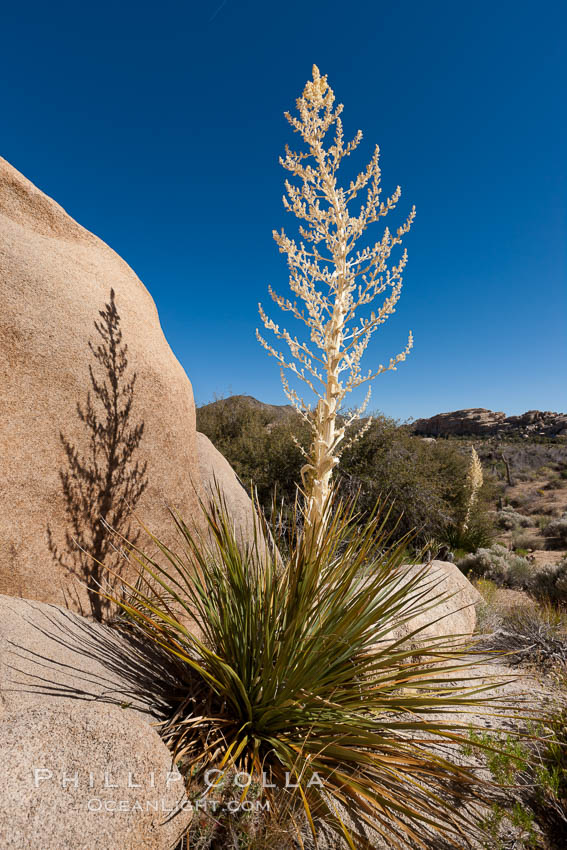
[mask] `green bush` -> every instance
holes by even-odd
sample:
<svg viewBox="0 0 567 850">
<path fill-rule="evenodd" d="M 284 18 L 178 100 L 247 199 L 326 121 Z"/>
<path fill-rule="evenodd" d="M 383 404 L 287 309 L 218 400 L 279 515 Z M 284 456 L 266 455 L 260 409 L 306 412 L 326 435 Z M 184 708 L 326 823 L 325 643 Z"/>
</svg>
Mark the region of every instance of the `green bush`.
<svg viewBox="0 0 567 850">
<path fill-rule="evenodd" d="M 452 549 L 463 548 L 469 551 L 489 542 L 492 537 L 492 525 L 486 510 L 488 500 L 493 496 L 493 484 L 487 478 L 474 507 L 467 532 L 461 532 L 467 508 L 468 498 L 467 474 L 470 462 L 470 449 L 468 445 L 445 440 L 428 443 L 411 435 L 408 428 L 378 414 L 363 438 L 344 453 L 338 469 L 338 480 L 345 496 L 360 492 L 359 506 L 368 512 L 380 497 L 386 495 L 393 500 L 395 517 L 404 533 L 415 528 L 420 545 L 432 538 Z"/>
<path fill-rule="evenodd" d="M 505 547 L 499 544 L 495 544 L 489 548 L 480 548 L 474 554 L 470 554 L 456 562 L 460 570 L 471 578 L 483 578 L 491 580 L 500 586 L 506 586 L 518 589 L 526 587 L 533 572 L 533 566 L 526 559 L 511 552 Z"/>
<path fill-rule="evenodd" d="M 378 499 L 386 497 L 394 504 L 387 522 L 390 530 L 397 526 L 399 535 L 416 529 L 415 545 L 420 546 L 432 538 L 449 545 L 453 528 L 461 525 L 466 509 L 466 476 L 470 457 L 468 446 L 448 441 L 427 444 L 410 434 L 409 428 L 377 413 L 365 434 L 343 453 L 335 475 L 338 492 L 344 500 L 356 496 L 361 520 L 370 515 Z M 205 433 L 231 464 L 247 489 L 253 484 L 257 489 L 259 502 L 266 514 L 270 512 L 275 486 L 278 499 L 284 502 L 284 518 L 290 523 L 295 499 L 296 485 L 301 484 L 301 468 L 305 462 L 298 445 L 307 450 L 311 437 L 309 426 L 291 408 L 263 405 L 248 397 L 235 396 L 197 408 L 197 429 Z M 490 541 L 491 528 L 485 513 L 486 502 L 492 495 L 492 485 L 487 480 L 471 519 L 471 531 L 464 541 L 468 551 Z"/>
<path fill-rule="evenodd" d="M 567 558 L 564 558 L 559 564 L 542 566 L 533 576 L 528 585 L 528 591 L 538 601 L 554 605 L 567 606 Z"/>
<path fill-rule="evenodd" d="M 567 708 L 559 704 L 545 720 L 531 725 L 530 730 L 531 738 L 521 741 L 516 737 L 500 733 L 470 730 L 470 744 L 464 747 L 465 754 L 469 755 L 474 752 L 485 761 L 491 776 L 497 785 L 506 786 L 492 806 L 485 822 L 490 838 L 484 844 L 485 850 L 505 850 L 512 847 L 516 850 L 562 850 L 567 828 Z"/>
<path fill-rule="evenodd" d="M 561 517 L 553 520 L 544 528 L 543 533 L 547 540 L 547 549 L 562 549 L 567 548 L 567 514 L 565 514 Z"/>
<path fill-rule="evenodd" d="M 300 471 L 304 461 L 300 446 L 307 450 L 309 445 L 310 431 L 306 423 L 290 408 L 279 409 L 258 403 L 253 399 L 237 396 L 220 400 L 197 409 L 197 430 L 206 434 L 220 452 L 225 456 L 248 491 L 254 486 L 260 504 L 267 513 L 271 508 L 275 486 L 278 499 L 288 506 L 288 515 L 295 502 L 296 487 L 300 480 Z"/>
</svg>

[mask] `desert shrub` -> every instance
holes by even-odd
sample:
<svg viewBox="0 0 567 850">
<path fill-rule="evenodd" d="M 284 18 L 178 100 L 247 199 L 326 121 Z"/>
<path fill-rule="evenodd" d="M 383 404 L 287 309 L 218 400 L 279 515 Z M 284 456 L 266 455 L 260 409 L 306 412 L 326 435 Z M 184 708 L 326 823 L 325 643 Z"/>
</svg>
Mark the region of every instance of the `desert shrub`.
<svg viewBox="0 0 567 850">
<path fill-rule="evenodd" d="M 511 498 L 510 503 L 513 507 L 521 509 L 521 513 L 525 515 L 533 513 L 538 507 L 541 495 L 545 495 L 545 491 L 537 489 L 539 490 L 530 490 Z"/>
<path fill-rule="evenodd" d="M 501 511 L 496 512 L 495 520 L 497 527 L 506 530 L 514 530 L 521 528 L 536 527 L 536 519 L 530 516 L 524 515 L 516 511 L 510 506 L 504 506 Z"/>
<path fill-rule="evenodd" d="M 479 548 L 475 553 L 471 553 L 460 559 L 457 563 L 460 570 L 471 579 L 488 579 L 501 587 L 504 583 L 508 568 L 506 558 L 508 554 L 508 550 L 499 544 L 495 544 L 489 548 L 483 547 Z"/>
<path fill-rule="evenodd" d="M 512 786 L 512 790 L 504 793 L 493 792 L 494 799 L 485 816 L 484 821 L 489 838 L 482 844 L 484 850 L 507 850 L 512 847 L 516 850 L 534 850 L 541 845 L 541 831 L 537 828 L 535 815 L 532 809 L 526 805 L 525 796 L 520 790 L 526 783 L 534 756 L 528 745 L 513 736 L 505 734 L 495 734 L 488 730 L 469 730 L 469 741 L 463 748 L 464 755 L 469 756 L 474 753 L 484 762 L 494 783 L 498 786 Z"/>
<path fill-rule="evenodd" d="M 558 477 L 554 477 L 545 485 L 544 490 L 556 490 L 563 489 L 566 485 L 565 481 Z"/>
<path fill-rule="evenodd" d="M 527 587 L 530 594 L 538 601 L 555 605 L 567 606 L 567 558 L 564 558 L 559 564 L 542 566 L 532 577 Z"/>
<path fill-rule="evenodd" d="M 469 517 L 467 531 L 462 530 L 470 496 L 467 478 L 470 462 L 470 446 L 444 440 L 429 444 L 410 435 L 408 429 L 392 420 L 379 415 L 361 440 L 345 451 L 338 469 L 338 479 L 342 494 L 348 496 L 361 491 L 360 505 L 368 512 L 380 496 L 386 494 L 394 501 L 395 516 L 403 533 L 416 528 L 418 542 L 423 543 L 430 538 L 436 539 L 440 545 L 448 545 L 452 550 L 461 548 L 470 551 L 489 543 L 493 536 L 492 523 L 487 511 L 487 505 L 494 496 L 494 482 L 487 476 Z"/>
<path fill-rule="evenodd" d="M 506 586 L 518 588 L 523 587 L 533 569 L 532 565 L 526 559 L 511 552 L 500 544 L 495 544 L 488 548 L 479 548 L 476 553 L 468 555 L 458 561 L 458 568 L 471 578 L 483 578 L 491 580 L 500 586 Z"/>
<path fill-rule="evenodd" d="M 567 514 L 563 514 L 563 516 L 553 520 L 544 528 L 543 533 L 547 541 L 547 549 L 562 549 L 567 548 Z"/>
<path fill-rule="evenodd" d="M 544 729 L 544 742 L 540 749 L 540 765 L 536 772 L 537 784 L 533 806 L 538 821 L 542 826 L 544 832 L 550 839 L 550 846 L 559 848 L 563 845 L 567 829 L 567 707 L 563 707 L 551 716 Z"/>
<path fill-rule="evenodd" d="M 508 572 L 506 578 L 506 585 L 513 589 L 520 590 L 524 590 L 528 587 L 534 572 L 534 567 L 521 553 L 515 553 L 517 556 L 511 559 L 508 567 Z"/>
<path fill-rule="evenodd" d="M 163 562 L 133 549 L 140 576 L 126 598 L 118 601 L 131 628 L 170 655 L 176 682 L 171 691 L 172 714 L 159 730 L 191 784 L 198 781 L 208 769 L 243 770 L 283 788 L 289 776 L 297 787 L 286 792 L 287 805 L 300 803 L 315 834 L 321 821 L 338 836 L 345 836 L 344 816 L 337 817 L 336 805 L 351 818 L 350 847 L 360 848 L 369 846 L 359 829 L 367 827 L 384 837 L 389 846 L 413 846 L 413 839 L 427 837 L 429 828 L 457 845 L 482 831 L 468 802 L 478 797 L 480 781 L 475 770 L 459 763 L 463 712 L 487 705 L 483 676 L 477 679 L 467 650 L 438 637 L 421 641 L 418 658 L 411 626 L 392 644 L 392 631 L 428 610 L 430 623 L 436 621 L 435 605 L 422 593 L 428 567 L 412 575 L 402 566 L 406 539 L 394 544 L 384 530 L 383 516 L 377 514 L 361 528 L 352 510 L 339 506 L 330 514 L 315 551 L 301 534 L 293 533 L 288 557 L 281 558 L 269 541 L 268 527 L 259 517 L 253 542 L 246 545 L 237 540 L 226 507 L 213 505 L 207 515 L 209 534 L 196 539 L 179 517 L 176 521 L 181 540 L 179 555 L 152 537 Z M 201 639 L 184 623 L 197 622 Z M 281 804 L 280 795 L 272 794 L 274 809 Z M 215 846 L 228 846 L 219 834 Z"/>
<path fill-rule="evenodd" d="M 309 443 L 310 436 L 308 427 L 291 408 L 280 409 L 261 404 L 250 398 L 235 396 L 197 408 L 197 430 L 206 434 L 220 452 L 226 457 L 248 491 L 252 486 L 256 489 L 259 501 L 264 510 L 270 510 L 276 486 L 277 497 L 290 507 L 294 505 L 297 485 L 300 481 L 300 469 L 304 462 L 298 443 L 305 449 Z"/>
<path fill-rule="evenodd" d="M 535 539 L 533 534 L 517 531 L 512 534 L 512 545 L 515 550 L 519 549 L 526 550 L 537 548 Z"/>
<path fill-rule="evenodd" d="M 346 497 L 357 495 L 359 508 L 365 515 L 369 515 L 381 494 L 387 494 L 393 505 L 392 521 L 400 521 L 399 531 L 405 533 L 415 528 L 421 541 L 428 537 L 436 537 L 454 509 L 454 500 L 460 500 L 458 491 L 466 474 L 466 460 L 460 452 L 452 447 L 426 444 L 412 436 L 394 420 L 378 415 L 364 436 L 344 452 L 337 471 L 337 479 L 340 492 Z"/>
<path fill-rule="evenodd" d="M 469 459 L 468 448 L 445 440 L 429 445 L 411 435 L 408 428 L 389 418 L 376 413 L 370 426 L 361 438 L 344 451 L 336 471 L 336 485 L 343 498 L 357 497 L 361 521 L 370 515 L 378 499 L 386 495 L 393 505 L 387 524 L 390 530 L 396 526 L 400 535 L 416 528 L 416 546 L 431 538 L 438 539 L 440 543 L 450 543 L 444 531 L 461 522 L 466 510 L 466 477 Z M 231 464 L 246 487 L 256 486 L 260 505 L 267 514 L 270 510 L 275 486 L 279 498 L 287 505 L 286 516 L 290 522 L 297 484 L 301 484 L 301 469 L 305 462 L 296 441 L 305 449 L 309 446 L 310 434 L 308 426 L 292 409 L 263 405 L 253 399 L 235 396 L 197 408 L 197 429 L 205 433 Z M 485 515 L 487 502 L 492 496 L 492 482 L 487 480 L 481 492 L 470 523 L 472 531 L 466 542 L 469 551 L 489 541 L 490 523 Z M 482 531 L 480 538 L 476 530 L 481 527 Z"/>
</svg>

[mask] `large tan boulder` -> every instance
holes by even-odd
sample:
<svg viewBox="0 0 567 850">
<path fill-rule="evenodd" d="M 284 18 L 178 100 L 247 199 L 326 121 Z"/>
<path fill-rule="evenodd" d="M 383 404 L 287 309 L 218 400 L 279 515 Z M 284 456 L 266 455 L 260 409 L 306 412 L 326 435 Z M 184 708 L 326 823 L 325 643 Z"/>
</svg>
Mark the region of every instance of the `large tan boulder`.
<svg viewBox="0 0 567 850">
<path fill-rule="evenodd" d="M 89 620 L 72 611 L 52 604 L 0 595 L 0 715 L 15 713 L 30 705 L 70 707 L 77 703 L 105 702 L 117 706 L 128 706 L 129 713 L 140 717 L 150 723 L 164 719 L 171 707 L 168 702 L 168 695 L 172 690 L 172 677 L 160 656 L 152 653 L 148 644 L 144 646 L 107 625 Z"/>
<path fill-rule="evenodd" d="M 172 763 L 171 755 L 155 730 L 128 712 L 112 706 L 96 703 L 84 704 L 77 702 L 72 707 L 32 706 L 0 720 L 0 831 L 2 850 L 25 850 L 39 845 L 44 850 L 136 850 L 172 850 L 191 821 L 191 803 L 186 797 L 182 778 Z"/>
<path fill-rule="evenodd" d="M 196 432 L 198 461 L 204 495 L 208 500 L 217 499 L 218 491 L 222 493 L 230 510 L 237 535 L 241 535 L 245 539 L 249 539 L 253 533 L 253 516 L 252 505 L 250 497 L 230 465 L 205 434 Z"/>
<path fill-rule="evenodd" d="M 401 613 L 402 622 L 385 638 L 389 644 L 391 640 L 409 639 L 409 646 L 414 645 L 418 651 L 420 646 L 445 647 L 458 643 L 469 643 L 476 627 L 476 607 L 482 600 L 481 595 L 454 563 L 434 560 L 424 568 L 423 563 L 403 568 L 404 578 L 411 579 L 422 576 L 415 588 L 408 595 L 408 599 Z"/>
<path fill-rule="evenodd" d="M 159 653 L 105 624 L 93 622 L 59 606 L 0 595 L 0 822 L 1 848 L 23 850 L 36 845 L 38 834 L 44 849 L 109 850 L 144 847 L 150 850 L 171 850 L 191 819 L 191 810 L 170 753 L 153 726 L 170 715 L 174 704 L 170 701 L 178 686 L 173 669 Z"/>
<path fill-rule="evenodd" d="M 53 546 L 65 551 L 67 533 L 72 534 L 60 475 L 70 468 L 60 434 L 81 454 L 89 452 L 89 431 L 78 415 L 77 404 L 84 406 L 90 385 L 89 366 L 95 364 L 88 345 L 101 343 L 94 326 L 113 289 L 124 342 L 128 347 L 128 376 L 137 373 L 131 412 L 132 425 L 143 423 L 143 434 L 132 462 L 147 463 L 147 485 L 136 506 L 137 513 L 155 534 L 170 543 L 174 534 L 166 506 L 174 506 L 188 522 L 198 513 L 194 487 L 200 487 L 195 434 L 195 412 L 191 384 L 163 335 L 154 301 L 135 273 L 112 249 L 73 220 L 57 203 L 47 196 L 0 157 L 0 531 L 0 592 L 52 602 L 70 601 L 83 607 L 86 592 L 73 581 L 66 567 L 58 562 L 48 544 L 48 526 Z"/>
</svg>

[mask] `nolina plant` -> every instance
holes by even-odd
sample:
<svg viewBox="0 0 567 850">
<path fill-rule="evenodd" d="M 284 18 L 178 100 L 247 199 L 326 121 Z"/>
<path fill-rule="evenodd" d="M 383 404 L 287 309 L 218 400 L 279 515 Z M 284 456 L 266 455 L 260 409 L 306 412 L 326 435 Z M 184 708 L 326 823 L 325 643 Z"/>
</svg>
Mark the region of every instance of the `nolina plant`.
<svg viewBox="0 0 567 850">
<path fill-rule="evenodd" d="M 477 500 L 479 492 L 483 484 L 483 475 L 481 462 L 473 445 L 471 451 L 471 456 L 469 468 L 467 474 L 467 483 L 468 497 L 466 510 L 462 528 L 464 533 L 468 529 L 473 508 Z"/>
<path fill-rule="evenodd" d="M 313 389 L 318 379 L 323 387 L 312 420 L 308 408 L 283 379 L 289 396 L 313 426 L 313 444 L 307 465 L 307 534 L 294 527 L 280 553 L 261 512 L 255 511 L 253 533 L 247 543 L 236 534 L 233 521 L 218 491 L 205 513 L 207 528 L 200 537 L 175 515 L 181 543 L 176 552 L 152 536 L 152 556 L 130 546 L 131 566 L 139 565 L 137 581 L 122 580 L 126 595 L 116 599 L 131 627 L 158 646 L 170 658 L 163 675 L 177 677 L 171 692 L 171 710 L 160 731 L 189 780 L 206 790 L 210 771 L 236 771 L 267 777 L 266 794 L 297 828 L 300 847 L 303 824 L 296 818 L 300 806 L 315 840 L 323 823 L 353 850 L 367 850 L 373 846 L 365 832 L 401 849 L 445 839 L 456 848 L 483 832 L 470 800 L 481 800 L 483 783 L 475 768 L 459 762 L 455 749 L 467 740 L 468 716 L 482 706 L 498 709 L 483 693 L 489 686 L 475 667 L 470 648 L 454 637 L 436 636 L 428 628 L 443 618 L 444 589 L 439 589 L 439 574 L 428 567 L 404 567 L 408 535 L 397 541 L 388 529 L 388 514 L 377 511 L 362 525 L 355 508 L 330 499 L 332 473 L 344 436 L 343 422 L 336 422 L 343 395 L 386 369 L 362 375 L 360 361 L 372 333 L 393 312 L 400 290 L 405 257 L 388 273 L 385 261 L 409 228 L 414 213 L 393 237 L 388 230 L 377 245 L 351 256 L 352 246 L 364 229 L 394 206 L 400 191 L 380 205 L 378 155 L 346 191 L 338 188 L 334 177 L 339 161 L 359 143 L 360 135 L 345 147 L 332 92 L 316 68 L 298 104 L 301 119 L 289 119 L 310 147 L 310 154 L 287 153 L 284 164 L 304 182 L 299 190 L 288 185 L 289 207 L 312 225 L 301 233 L 312 245 L 311 252 L 281 234 L 276 237 L 290 264 L 292 288 L 305 301 L 306 317 L 294 304 L 273 294 L 276 302 L 306 322 L 320 357 L 262 315 L 267 326 L 288 343 L 300 369 L 265 343 L 266 348 Z M 356 311 L 388 288 L 392 290 L 377 313 L 354 324 Z M 350 215 L 346 205 L 367 185 L 369 197 L 358 218 Z M 335 123 L 335 144 L 324 150 L 323 137 Z M 214 846 L 226 848 L 230 824 Z M 410 351 L 408 347 L 389 362 L 392 369 Z M 316 246 L 323 240 L 328 248 L 324 257 Z M 327 296 L 317 290 L 317 283 L 329 286 Z M 315 166 L 303 163 L 307 156 L 315 157 Z"/>
<path fill-rule="evenodd" d="M 302 474 L 306 497 L 305 514 L 307 529 L 322 525 L 324 517 L 324 507 L 330 495 L 332 474 L 340 456 L 346 428 L 366 410 L 370 394 L 369 389 L 364 403 L 343 421 L 336 420 L 342 401 L 347 394 L 403 361 L 412 347 L 411 331 L 405 349 L 383 365 L 362 373 L 361 360 L 372 335 L 394 311 L 401 292 L 403 271 L 408 257 L 404 251 L 398 263 L 388 268 L 391 252 L 409 230 L 415 215 L 415 208 L 394 235 L 387 227 L 381 238 L 370 247 L 355 247 L 368 226 L 378 221 L 396 206 L 401 193 L 400 186 L 387 201 L 381 202 L 379 155 L 378 145 L 366 168 L 345 188 L 338 185 L 337 173 L 342 160 L 357 148 L 362 138 L 361 130 L 345 145 L 341 120 L 342 104 L 334 106 L 335 96 L 325 77 L 313 65 L 313 76 L 296 102 L 299 118 L 286 113 L 286 118 L 307 146 L 307 151 L 294 152 L 287 146 L 280 162 L 301 184 L 285 183 L 287 194 L 283 199 L 285 208 L 305 222 L 299 229 L 303 241 L 298 244 L 282 231 L 272 233 L 281 253 L 287 253 L 291 290 L 304 304 L 304 308 L 268 289 L 275 303 L 309 328 L 310 344 L 300 341 L 271 320 L 259 304 L 260 315 L 265 327 L 288 345 L 292 360 L 288 360 L 256 331 L 260 344 L 279 362 L 284 390 L 293 405 L 312 427 L 313 439 Z M 318 398 L 314 411 L 290 385 L 283 370 L 288 370 L 307 385 Z M 386 296 L 377 310 L 366 317 L 358 315 L 380 295 Z M 364 190 L 367 197 L 355 215 L 348 208 Z M 330 144 L 325 146 L 326 136 L 334 125 L 334 136 Z"/>
<path fill-rule="evenodd" d="M 205 797 L 220 775 L 236 770 L 264 780 L 265 793 L 276 821 L 297 825 L 301 842 L 301 808 L 315 839 L 322 824 L 336 833 L 336 847 L 367 850 L 375 846 L 365 835 L 365 829 L 383 838 L 389 847 L 437 846 L 435 837 L 447 840 L 452 847 L 465 847 L 466 838 L 482 834 L 477 815 L 467 802 L 481 797 L 483 783 L 473 766 L 458 763 L 457 744 L 467 742 L 469 722 L 477 707 L 492 704 L 491 717 L 499 715 L 497 703 L 486 703 L 486 681 L 476 671 L 469 649 L 453 639 L 423 631 L 444 616 L 437 604 L 448 596 L 438 585 L 440 576 L 425 566 L 414 571 L 403 566 L 407 536 L 395 543 L 386 531 L 387 514 L 377 512 L 362 528 L 352 506 L 328 504 L 315 551 L 304 534 L 292 531 L 288 555 L 282 556 L 268 542 L 269 527 L 258 513 L 252 542 L 244 546 L 235 534 L 233 521 L 220 497 L 205 513 L 210 535 L 199 538 L 176 516 L 181 539 L 178 553 L 152 537 L 160 558 L 145 556 L 133 546 L 131 566 L 139 565 L 139 576 L 126 598 L 116 599 L 131 624 L 168 655 L 178 684 L 171 691 L 171 714 L 160 730 L 193 789 Z M 226 847 L 232 824 L 215 815 L 216 847 Z"/>
<path fill-rule="evenodd" d="M 443 542 L 453 549 L 462 549 L 470 553 L 489 546 L 493 536 L 491 524 L 486 513 L 475 509 L 483 482 L 483 474 L 481 462 L 475 448 L 472 446 L 470 460 L 464 484 L 462 505 L 459 518 L 453 522 L 448 523 L 443 530 Z"/>
</svg>

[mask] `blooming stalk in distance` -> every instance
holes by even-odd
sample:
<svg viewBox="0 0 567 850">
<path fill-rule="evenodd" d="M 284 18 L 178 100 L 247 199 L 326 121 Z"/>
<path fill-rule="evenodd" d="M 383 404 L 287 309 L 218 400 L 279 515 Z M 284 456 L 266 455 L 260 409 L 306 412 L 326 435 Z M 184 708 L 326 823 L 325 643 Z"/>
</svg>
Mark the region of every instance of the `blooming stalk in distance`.
<svg viewBox="0 0 567 850">
<path fill-rule="evenodd" d="M 466 531 L 469 525 L 471 514 L 479 492 L 483 484 L 483 474 L 481 462 L 477 453 L 473 445 L 471 452 L 471 458 L 469 468 L 467 474 L 467 486 L 469 495 L 465 518 L 463 524 L 463 531 Z"/>
<path fill-rule="evenodd" d="M 405 360 L 413 344 L 411 331 L 406 347 L 386 364 L 363 372 L 360 363 L 373 333 L 394 313 L 402 289 L 402 274 L 408 258 L 405 250 L 397 263 L 387 266 L 393 249 L 400 244 L 415 218 L 415 207 L 394 234 L 386 227 L 381 238 L 370 246 L 356 246 L 366 229 L 395 208 L 402 192 L 399 186 L 386 201 L 381 201 L 379 150 L 377 145 L 368 166 L 347 187 L 338 185 L 337 173 L 342 160 L 357 148 L 363 136 L 360 130 L 352 140 L 345 144 L 341 119 L 342 103 L 334 107 L 335 95 L 315 65 L 313 76 L 296 102 L 298 117 L 284 113 L 295 132 L 299 133 L 308 150 L 294 151 L 287 146 L 279 162 L 299 183 L 285 182 L 284 207 L 305 223 L 299 226 L 299 244 L 282 232 L 272 232 L 281 253 L 287 254 L 290 290 L 304 305 L 281 296 L 269 288 L 270 295 L 277 305 L 307 325 L 310 342 L 301 341 L 270 319 L 259 304 L 259 313 L 265 327 L 286 343 L 291 357 L 285 356 L 256 332 L 259 342 L 280 364 L 283 389 L 294 407 L 311 425 L 314 437 L 301 474 L 306 498 L 305 517 L 307 530 L 323 526 L 333 470 L 339 461 L 346 428 L 364 412 L 370 397 L 370 387 L 363 404 L 344 418 L 338 418 L 344 396 Z M 305 383 L 318 399 L 314 409 L 299 396 L 286 377 L 286 370 Z M 382 294 L 384 299 L 377 309 L 362 317 L 360 312 Z M 366 196 L 355 215 L 349 208 L 362 191 Z M 326 148 L 325 138 L 333 126 L 334 134 Z"/>
</svg>

